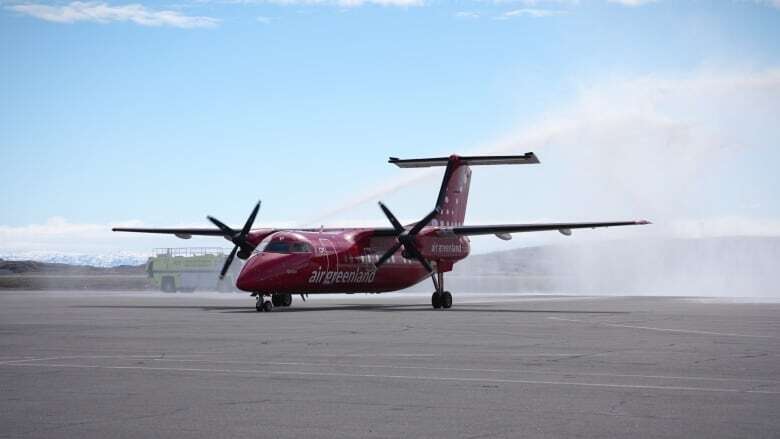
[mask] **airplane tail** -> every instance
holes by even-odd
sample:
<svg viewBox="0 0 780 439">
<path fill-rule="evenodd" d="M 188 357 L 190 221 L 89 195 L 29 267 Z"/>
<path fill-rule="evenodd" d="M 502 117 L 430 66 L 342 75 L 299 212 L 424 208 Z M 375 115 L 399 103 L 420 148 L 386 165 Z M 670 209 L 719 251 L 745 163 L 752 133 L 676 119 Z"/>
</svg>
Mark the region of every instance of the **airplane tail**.
<svg viewBox="0 0 780 439">
<path fill-rule="evenodd" d="M 461 226 L 464 222 L 471 178 L 471 171 L 470 166 L 483 165 L 518 164 L 535 164 L 540 162 L 534 153 L 530 152 L 523 155 L 501 156 L 461 156 L 453 155 L 449 157 L 433 158 L 411 159 L 402 160 L 397 158 L 391 157 L 388 162 L 403 168 L 413 168 L 439 166 L 446 166 L 444 175 L 436 203 L 438 213 L 429 224 L 436 226 Z"/>
</svg>

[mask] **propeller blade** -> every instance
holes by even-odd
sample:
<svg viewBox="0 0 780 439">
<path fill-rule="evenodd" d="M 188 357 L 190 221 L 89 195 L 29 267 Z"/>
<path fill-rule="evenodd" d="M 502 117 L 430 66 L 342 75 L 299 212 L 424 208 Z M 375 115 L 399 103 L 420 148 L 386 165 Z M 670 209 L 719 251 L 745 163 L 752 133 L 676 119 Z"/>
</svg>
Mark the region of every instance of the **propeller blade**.
<svg viewBox="0 0 780 439">
<path fill-rule="evenodd" d="M 231 228 L 214 217 L 210 216 L 207 216 L 207 219 L 210 221 L 215 225 L 228 237 L 232 239 L 235 234 L 235 231 Z"/>
<path fill-rule="evenodd" d="M 414 245 L 405 245 L 404 248 L 408 252 L 424 266 L 429 273 L 433 272 L 433 269 L 429 262 L 427 261 Z"/>
<path fill-rule="evenodd" d="M 380 208 L 388 219 L 394 228 L 399 234 L 405 231 L 404 227 L 400 223 L 388 208 L 381 202 L 378 202 Z"/>
<path fill-rule="evenodd" d="M 428 225 L 433 218 L 440 212 L 438 207 L 432 211 L 421 220 L 414 225 L 408 232 L 409 235 L 416 235 L 423 228 Z"/>
<path fill-rule="evenodd" d="M 220 272 L 219 279 L 223 279 L 229 268 L 237 252 L 239 247 L 236 245 L 226 259 L 224 264 Z"/>
<path fill-rule="evenodd" d="M 254 222 L 260 207 L 262 201 L 258 201 L 247 220 L 241 232 L 241 238 L 245 237 L 249 232 Z"/>
<path fill-rule="evenodd" d="M 401 242 L 398 242 L 392 246 L 388 251 L 386 251 L 374 265 L 377 269 L 378 268 L 385 263 L 388 259 L 392 257 L 395 252 L 402 246 Z"/>
</svg>

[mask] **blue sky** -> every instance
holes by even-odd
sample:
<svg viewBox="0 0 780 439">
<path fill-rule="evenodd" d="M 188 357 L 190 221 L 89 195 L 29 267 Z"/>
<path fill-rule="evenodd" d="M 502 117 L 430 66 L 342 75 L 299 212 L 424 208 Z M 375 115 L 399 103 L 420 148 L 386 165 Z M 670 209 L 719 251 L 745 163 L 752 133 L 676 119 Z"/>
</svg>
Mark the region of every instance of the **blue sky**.
<svg viewBox="0 0 780 439">
<path fill-rule="evenodd" d="M 477 170 L 468 217 L 471 222 L 643 218 L 673 224 L 674 233 L 743 233 L 751 228 L 777 234 L 780 215 L 776 166 L 780 136 L 775 118 L 780 106 L 780 2 L 774 1 L 422 1 L 276 1 L 32 2 L 0 2 L 0 152 L 0 251 L 47 247 L 94 249 L 84 231 L 130 221 L 150 226 L 204 224 L 205 213 L 239 224 L 258 198 L 265 202 L 257 225 L 384 222 L 373 201 L 382 198 L 405 220 L 416 220 L 432 206 L 438 182 L 435 176 L 389 192 L 382 185 L 400 184 L 409 174 L 386 164 L 387 156 L 411 157 L 476 152 L 537 150 L 543 165 L 532 169 Z M 671 147 L 681 163 L 648 168 L 659 156 L 646 153 Z M 57 237 L 34 239 L 28 233 L 43 230 Z M 118 241 L 120 246 L 152 244 Z"/>
</svg>

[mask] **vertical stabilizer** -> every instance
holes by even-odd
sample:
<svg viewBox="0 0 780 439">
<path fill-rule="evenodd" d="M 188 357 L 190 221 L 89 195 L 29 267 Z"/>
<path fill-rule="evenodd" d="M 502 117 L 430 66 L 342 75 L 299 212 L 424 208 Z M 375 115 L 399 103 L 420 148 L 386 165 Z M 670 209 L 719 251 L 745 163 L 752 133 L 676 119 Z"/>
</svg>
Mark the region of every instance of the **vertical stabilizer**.
<svg viewBox="0 0 780 439">
<path fill-rule="evenodd" d="M 536 164 L 540 162 L 533 152 L 520 155 L 490 156 L 464 156 L 452 155 L 448 157 L 409 159 L 390 158 L 388 162 L 403 168 L 413 168 L 439 166 L 446 166 L 444 175 L 436 203 L 439 212 L 433 218 L 430 225 L 449 226 L 458 226 L 463 225 L 466 210 L 471 177 L 471 171 L 470 166 L 483 165 L 524 164 Z"/>
<path fill-rule="evenodd" d="M 471 177 L 471 170 L 469 166 L 461 161 L 458 156 L 453 155 L 449 158 L 436 203 L 436 207 L 439 207 L 439 212 L 430 225 L 455 226 L 463 225 L 465 217 L 466 210 Z"/>
</svg>

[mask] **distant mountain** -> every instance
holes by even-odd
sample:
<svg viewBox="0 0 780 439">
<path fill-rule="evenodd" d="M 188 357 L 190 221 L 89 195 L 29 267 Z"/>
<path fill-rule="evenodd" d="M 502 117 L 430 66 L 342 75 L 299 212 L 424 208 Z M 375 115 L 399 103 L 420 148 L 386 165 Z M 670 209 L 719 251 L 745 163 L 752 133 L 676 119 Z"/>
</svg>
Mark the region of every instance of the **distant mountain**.
<svg viewBox="0 0 780 439">
<path fill-rule="evenodd" d="M 75 265 L 60 263 L 54 263 L 34 261 L 10 261 L 0 259 L 0 275 L 56 275 L 79 276 L 102 275 L 145 275 L 145 265 L 123 265 L 112 267 L 104 267 Z"/>
<path fill-rule="evenodd" d="M 59 264 L 63 264 L 79 266 L 106 267 L 114 267 L 128 265 L 138 265 L 145 264 L 150 254 L 121 252 L 105 254 L 85 254 L 58 252 L 42 252 L 8 252 L 4 253 L 0 252 L 0 259 L 8 261 L 32 261 Z"/>
</svg>

